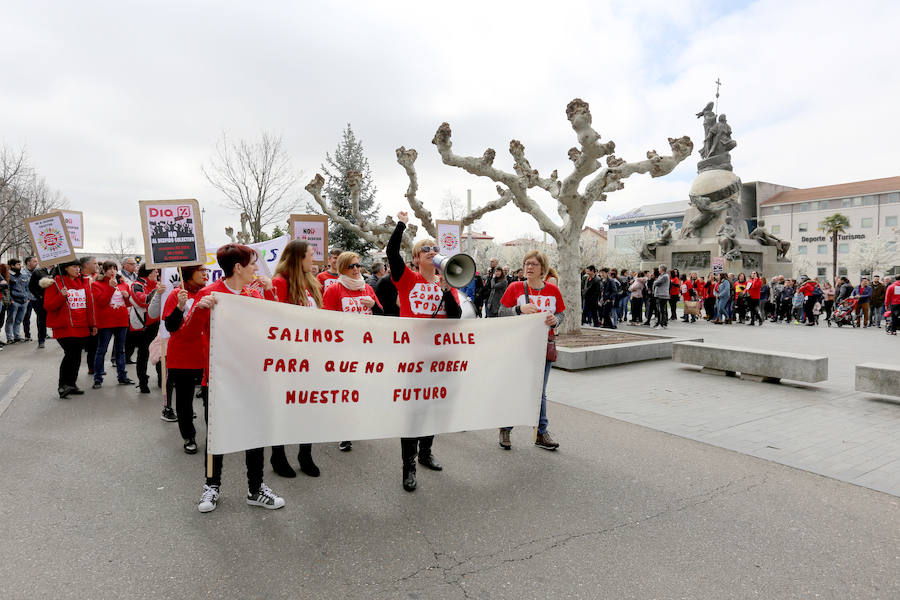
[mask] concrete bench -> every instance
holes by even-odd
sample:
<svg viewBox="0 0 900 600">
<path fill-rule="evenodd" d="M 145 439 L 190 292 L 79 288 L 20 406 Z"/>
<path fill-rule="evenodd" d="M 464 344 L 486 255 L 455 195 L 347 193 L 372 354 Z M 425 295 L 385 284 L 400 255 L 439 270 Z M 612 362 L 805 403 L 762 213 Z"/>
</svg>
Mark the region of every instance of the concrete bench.
<svg viewBox="0 0 900 600">
<path fill-rule="evenodd" d="M 870 363 L 855 365 L 855 391 L 868 392 L 890 396 L 900 396 L 900 366 L 893 364 Z"/>
<path fill-rule="evenodd" d="M 702 372 L 721 375 L 736 376 L 739 372 L 742 379 L 777 383 L 782 379 L 813 383 L 825 381 L 828 377 L 828 357 L 798 354 L 692 342 L 679 342 L 672 345 L 672 361 L 703 366 Z"/>
</svg>

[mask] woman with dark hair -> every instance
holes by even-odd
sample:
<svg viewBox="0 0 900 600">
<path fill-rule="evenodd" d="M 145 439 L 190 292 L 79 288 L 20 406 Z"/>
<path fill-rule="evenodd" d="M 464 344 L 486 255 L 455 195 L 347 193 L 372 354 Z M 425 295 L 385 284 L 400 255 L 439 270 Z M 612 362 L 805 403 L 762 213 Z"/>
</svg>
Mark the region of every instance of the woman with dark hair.
<svg viewBox="0 0 900 600">
<path fill-rule="evenodd" d="M 104 366 L 106 351 L 112 341 L 112 354 L 116 366 L 119 385 L 135 384 L 127 375 L 125 357 L 125 341 L 129 324 L 129 316 L 127 304 L 130 294 L 128 283 L 118 275 L 118 266 L 116 262 L 107 260 L 102 265 L 102 279 L 93 283 L 91 287 L 96 308 L 96 315 L 98 332 L 97 349 L 94 362 L 93 389 L 101 388 L 105 371 Z"/>
<path fill-rule="evenodd" d="M 149 346 L 159 331 L 159 319 L 151 316 L 147 310 L 150 303 L 158 290 L 159 269 L 149 269 L 145 264 L 141 264 L 137 273 L 137 279 L 130 285 L 131 291 L 129 314 L 129 329 L 137 351 L 136 368 L 140 393 L 150 394 L 149 379 L 147 372 L 149 357 Z"/>
<path fill-rule="evenodd" d="M 745 302 L 750 315 L 750 319 L 749 326 L 753 326 L 758 319 L 759 325 L 762 326 L 765 317 L 760 313 L 760 307 L 763 302 L 762 293 L 762 288 L 765 280 L 760 277 L 758 272 L 754 271 L 751 274 L 750 280 L 747 285 Z"/>
<path fill-rule="evenodd" d="M 648 280 L 645 285 L 644 292 L 644 299 L 646 318 L 642 325 L 650 327 L 652 317 L 658 312 L 658 304 L 653 297 L 652 291 L 655 280 L 660 276 L 659 268 L 655 267 L 652 272 L 648 272 Z"/>
<path fill-rule="evenodd" d="M 413 262 L 419 270 L 415 272 L 406 266 L 400 253 L 402 238 L 408 219 L 407 212 L 399 212 L 397 224 L 386 249 L 392 279 L 397 287 L 400 317 L 423 318 L 460 318 L 462 313 L 457 290 L 453 288 L 435 272 L 433 260 L 439 249 L 434 240 L 420 240 L 415 243 L 412 250 Z M 443 467 L 435 460 L 432 450 L 434 435 L 401 439 L 401 450 L 403 466 L 403 488 L 410 493 L 416 489 L 416 456 L 420 465 L 439 472 Z"/>
<path fill-rule="evenodd" d="M 488 286 L 490 290 L 486 307 L 486 317 L 495 317 L 499 316 L 500 301 L 509 283 L 507 279 L 503 274 L 502 268 L 498 266 L 494 270 L 491 277 L 488 281 Z"/>
<path fill-rule="evenodd" d="M 647 282 L 646 271 L 639 271 L 629 287 L 629 293 L 631 301 L 631 319 L 629 322 L 630 325 L 639 325 L 642 319 L 643 297 Z"/>
<path fill-rule="evenodd" d="M 341 252 L 336 261 L 336 270 L 338 274 L 337 283 L 330 286 L 323 295 L 322 307 L 327 310 L 342 312 L 348 312 L 367 315 L 384 315 L 383 309 L 374 291 L 365 281 L 361 274 L 362 266 L 359 261 L 359 256 L 352 252 Z M 339 450 L 346 452 L 352 450 L 352 441 L 346 440 L 339 443 Z"/>
<path fill-rule="evenodd" d="M 204 365 L 204 381 L 208 376 L 209 364 L 210 314 L 216 304 L 215 292 L 276 300 L 273 285 L 266 276 L 256 277 L 258 267 L 256 251 L 246 245 L 230 243 L 218 248 L 217 261 L 223 272 L 224 277 L 202 289 L 195 298 L 194 305 L 184 324 L 186 336 L 201 336 Z M 245 450 L 245 461 L 247 469 L 248 490 L 246 500 L 248 505 L 277 510 L 285 505 L 285 501 L 263 482 L 264 458 L 264 447 Z M 207 477 L 198 507 L 199 512 L 210 512 L 216 508 L 221 482 L 223 455 L 212 455 L 212 475 Z M 204 406 L 208 418 L 208 401 Z"/>
<path fill-rule="evenodd" d="M 746 275 L 742 271 L 737 277 L 734 286 L 734 311 L 738 316 L 738 323 L 744 324 L 749 303 L 749 297 L 746 291 L 749 286 Z"/>
<path fill-rule="evenodd" d="M 680 277 L 680 271 L 676 268 L 672 268 L 669 273 L 670 282 L 669 299 L 669 304 L 671 312 L 670 320 L 677 320 L 677 316 L 676 309 L 679 298 L 681 294 L 681 289 L 682 281 Z"/>
<path fill-rule="evenodd" d="M 197 335 L 191 335 L 185 332 L 182 325 L 194 306 L 197 293 L 206 285 L 208 270 L 204 265 L 182 267 L 180 271 L 184 282 L 173 289 L 168 295 L 161 314 L 166 330 L 170 334 L 166 347 L 167 393 L 170 389 L 174 392 L 175 402 L 175 413 L 183 443 L 185 454 L 197 454 L 196 431 L 193 422 L 193 406 L 194 392 L 197 382 L 202 381 L 204 365 L 203 350 L 203 339 Z M 172 421 L 171 407 L 167 410 L 163 408 L 163 420 Z M 200 389 L 205 402 L 206 390 L 205 386 Z"/>
<path fill-rule="evenodd" d="M 53 337 L 62 347 L 64 355 L 59 368 L 58 392 L 61 399 L 73 394 L 79 395 L 85 393 L 76 385 L 81 358 L 81 352 L 88 337 L 96 333 L 96 328 L 93 318 L 93 299 L 90 282 L 81 277 L 79 262 L 73 261 L 58 266 L 54 271 L 63 273 L 54 277 L 41 278 L 39 284 L 44 290 L 44 307 L 47 312 L 47 325 L 53 329 Z"/>
<path fill-rule="evenodd" d="M 272 283 L 278 301 L 315 309 L 322 307 L 321 285 L 313 271 L 314 252 L 307 241 L 295 239 L 289 242 L 283 250 L 278 261 Z M 284 445 L 273 446 L 270 462 L 276 474 L 285 477 L 292 478 L 297 475 L 286 458 Z M 311 455 L 311 443 L 303 443 L 299 445 L 298 458 L 301 472 L 312 477 L 318 477 L 320 472 Z"/>
</svg>

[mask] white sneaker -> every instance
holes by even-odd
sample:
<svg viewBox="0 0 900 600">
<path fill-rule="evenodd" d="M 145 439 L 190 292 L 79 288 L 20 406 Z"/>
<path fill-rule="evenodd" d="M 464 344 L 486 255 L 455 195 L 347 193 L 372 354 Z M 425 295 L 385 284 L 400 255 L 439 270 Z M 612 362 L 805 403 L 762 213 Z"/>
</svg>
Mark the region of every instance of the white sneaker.
<svg viewBox="0 0 900 600">
<path fill-rule="evenodd" d="M 253 494 L 248 491 L 247 500 L 247 504 L 253 506 L 258 506 L 269 509 L 277 509 L 283 507 L 285 503 L 284 499 L 279 496 L 264 483 L 262 483 L 257 494 Z"/>
<path fill-rule="evenodd" d="M 198 507 L 199 512 L 206 513 L 215 510 L 219 494 L 219 486 L 214 486 L 204 485 L 204 487 Z"/>
</svg>

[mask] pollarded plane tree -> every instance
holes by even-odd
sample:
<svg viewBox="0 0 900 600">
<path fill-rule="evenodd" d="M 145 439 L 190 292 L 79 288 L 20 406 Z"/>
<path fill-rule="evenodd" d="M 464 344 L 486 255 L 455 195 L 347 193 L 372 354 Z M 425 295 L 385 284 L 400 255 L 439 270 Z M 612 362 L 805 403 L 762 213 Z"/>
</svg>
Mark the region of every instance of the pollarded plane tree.
<svg viewBox="0 0 900 600">
<path fill-rule="evenodd" d="M 488 178 L 496 182 L 499 195 L 535 219 L 539 227 L 556 241 L 559 253 L 560 288 L 568 310 L 560 333 L 579 333 L 581 323 L 579 244 L 580 235 L 589 210 L 595 202 L 606 201 L 607 194 L 624 188 L 623 180 L 636 173 L 648 173 L 654 178 L 668 174 L 692 152 L 693 144 L 688 136 L 667 139 L 673 154 L 661 157 L 655 150 L 648 151 L 646 161 L 628 162 L 614 155 L 615 145 L 612 140 L 601 144 L 600 135 L 594 130 L 588 103 L 576 98 L 567 105 L 566 113 L 580 146 L 571 148 L 567 155 L 574 165 L 571 174 L 560 180 L 556 169 L 546 179 L 533 169 L 525 155 L 525 148 L 519 140 L 512 140 L 508 148 L 514 160 L 514 174 L 492 166 L 496 152 L 489 147 L 480 158 L 453 154 L 450 125 L 443 122 L 433 139 L 444 164 L 460 168 L 474 175 Z M 540 188 L 557 201 L 557 211 L 563 223 L 557 225 L 528 193 L 533 188 Z M 589 178 L 583 190 L 580 185 Z M 606 165 L 600 163 L 604 156 Z"/>
<path fill-rule="evenodd" d="M 382 223 L 370 222 L 361 215 L 359 205 L 361 174 L 351 170 L 347 175 L 347 181 L 350 191 L 352 220 L 339 215 L 321 195 L 325 180 L 319 173 L 305 187 L 325 214 L 334 222 L 355 233 L 367 241 L 376 245 L 379 250 L 383 250 L 396 226 L 396 222 L 391 216 L 387 216 Z M 417 197 L 418 187 L 418 179 L 414 164 L 417 158 L 417 150 L 401 147 L 396 150 L 397 162 L 405 169 L 409 182 L 405 197 L 411 209 L 431 238 L 437 240 L 437 228 L 431 213 Z M 501 197 L 463 215 L 460 221 L 463 228 L 474 222 L 487 213 L 502 208 L 513 198 L 508 195 L 501 195 Z M 403 248 L 409 253 L 413 245 L 419 227 L 409 223 L 403 238 Z"/>
</svg>

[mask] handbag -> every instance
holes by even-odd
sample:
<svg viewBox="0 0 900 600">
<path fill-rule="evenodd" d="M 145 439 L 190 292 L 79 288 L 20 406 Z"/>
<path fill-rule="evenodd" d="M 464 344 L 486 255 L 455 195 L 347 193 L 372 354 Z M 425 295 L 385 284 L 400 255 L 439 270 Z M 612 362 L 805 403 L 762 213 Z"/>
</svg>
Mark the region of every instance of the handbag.
<svg viewBox="0 0 900 600">
<path fill-rule="evenodd" d="M 555 341 L 555 330 L 551 327 L 548 334 L 548 339 L 546 349 L 546 361 L 551 362 L 555 362 L 558 358 L 558 354 Z M 524 285 L 525 291 L 525 298 L 527 304 L 529 301 L 528 286 L 526 282 Z"/>
<path fill-rule="evenodd" d="M 700 305 L 699 301 L 686 301 L 682 304 L 684 305 L 683 313 L 686 315 L 694 315 L 699 316 L 700 312 Z"/>
</svg>

